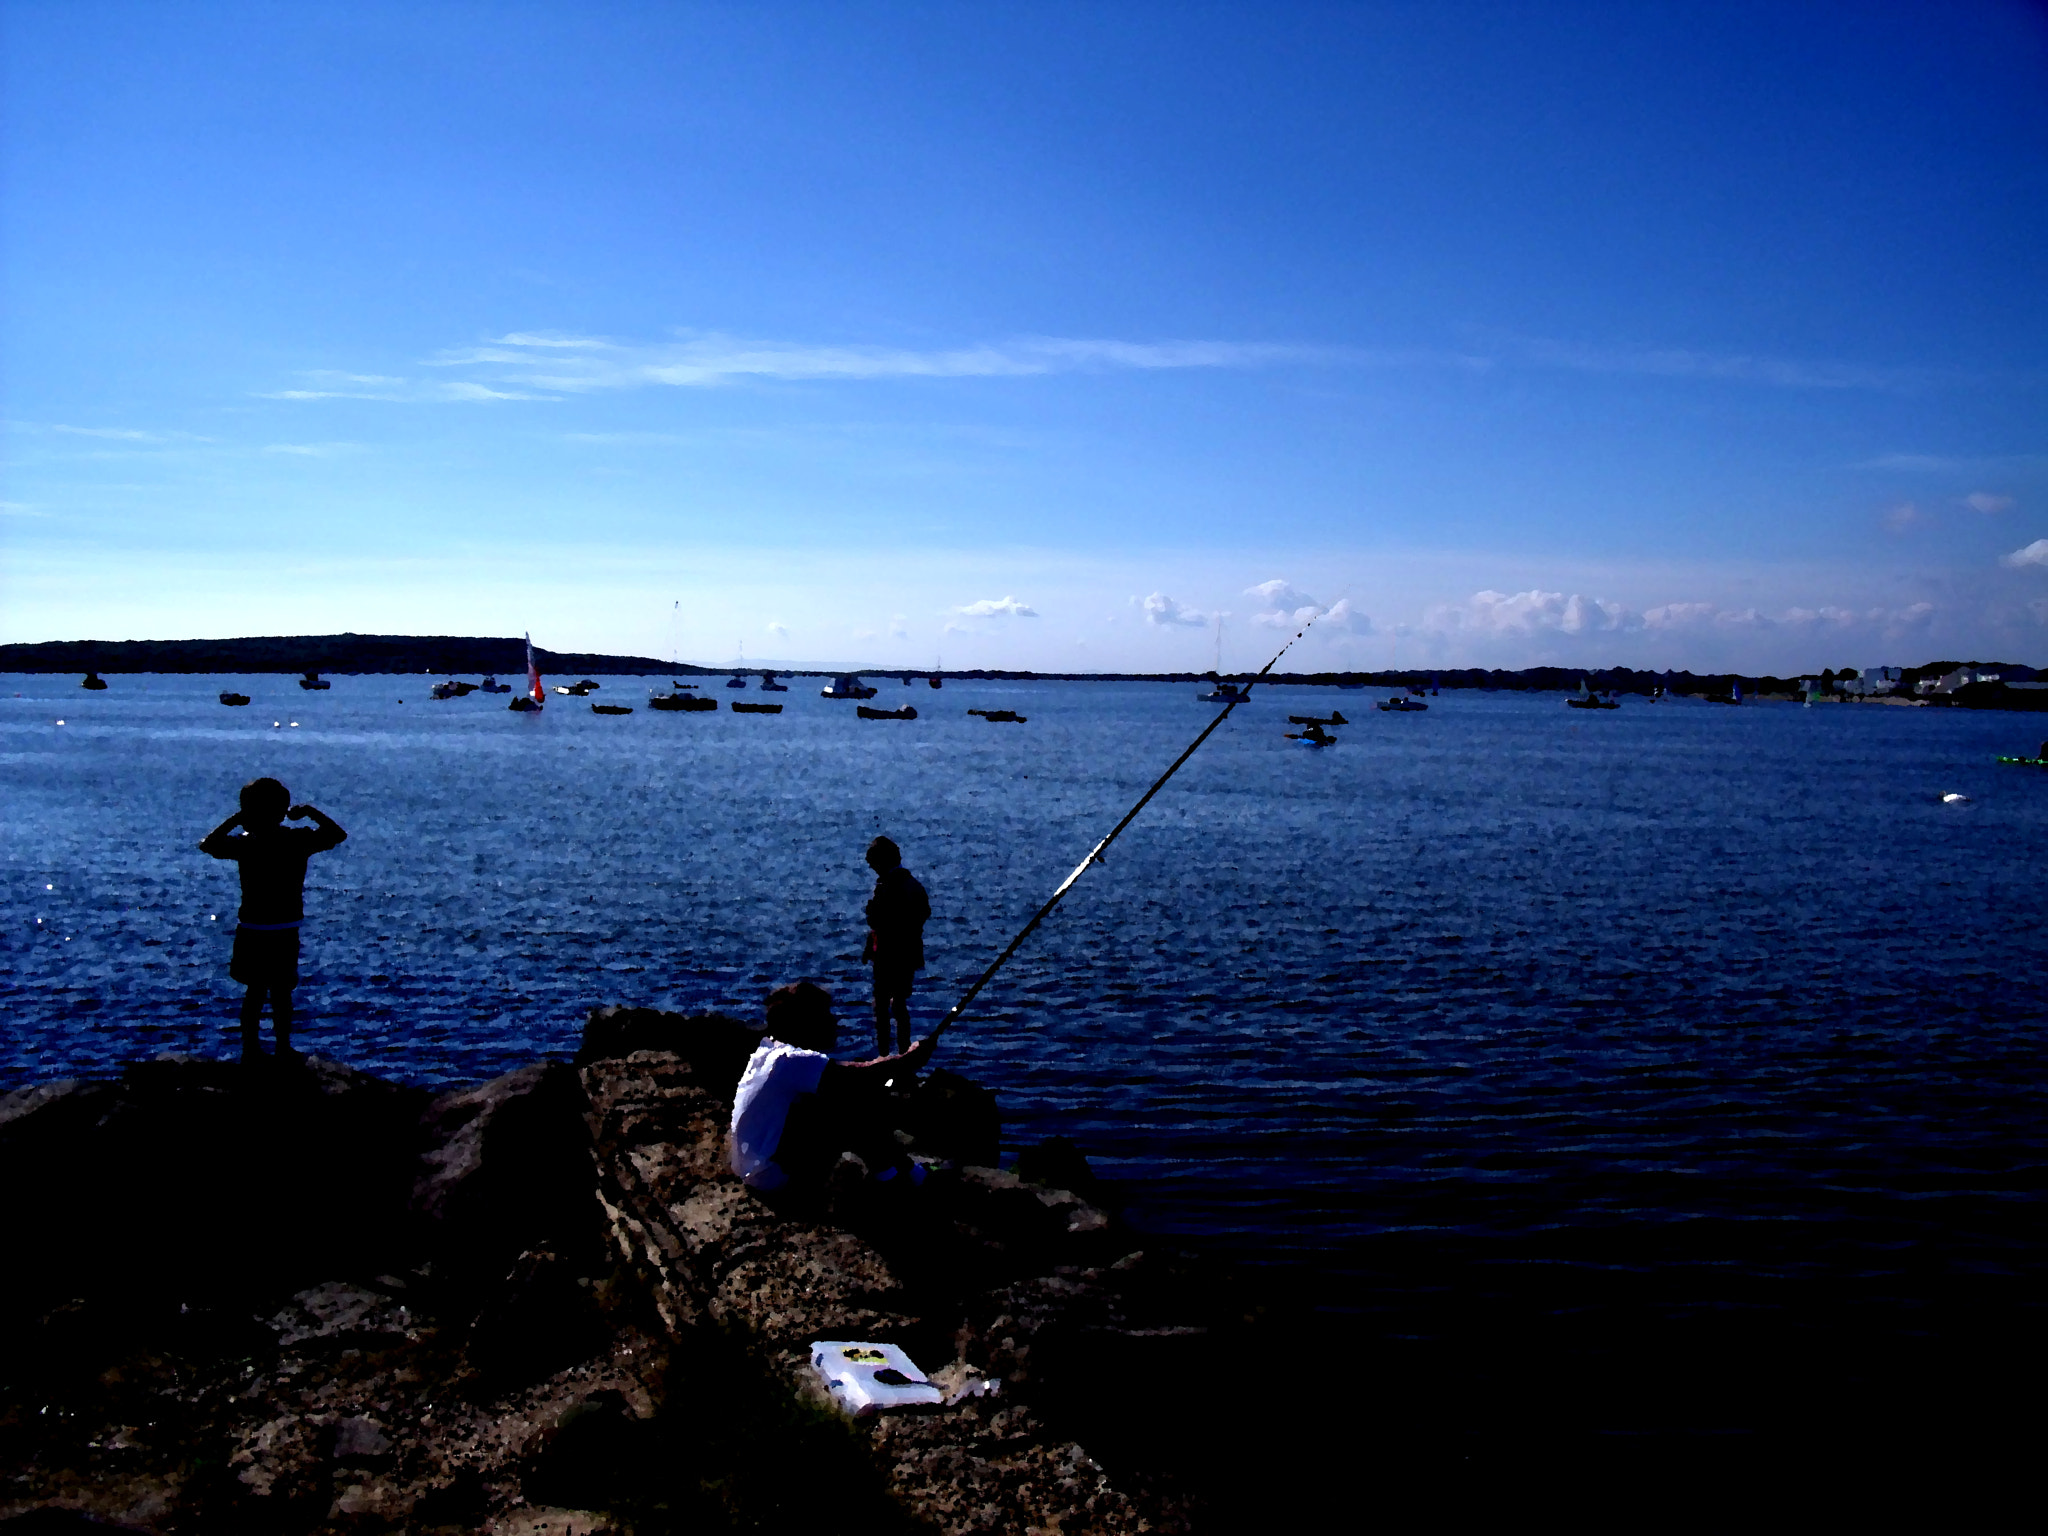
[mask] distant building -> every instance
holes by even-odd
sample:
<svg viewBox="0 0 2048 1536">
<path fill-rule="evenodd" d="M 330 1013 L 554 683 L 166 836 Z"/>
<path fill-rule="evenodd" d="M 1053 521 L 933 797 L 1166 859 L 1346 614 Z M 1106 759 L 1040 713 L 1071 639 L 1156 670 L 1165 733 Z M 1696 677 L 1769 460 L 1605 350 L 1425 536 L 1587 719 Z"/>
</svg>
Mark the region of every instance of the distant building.
<svg viewBox="0 0 2048 1536">
<path fill-rule="evenodd" d="M 1861 674 L 1839 677 L 1835 685 L 1837 691 L 1852 696 L 1876 696 L 1889 694 L 1903 682 L 1903 668 L 1882 666 L 1864 669 Z"/>
<path fill-rule="evenodd" d="M 1973 683 L 1995 683 L 2001 681 L 2001 674 L 1985 671 L 1965 666 L 1934 679 L 1921 679 L 1915 686 L 1916 693 L 1938 695 L 1952 694 Z"/>
</svg>

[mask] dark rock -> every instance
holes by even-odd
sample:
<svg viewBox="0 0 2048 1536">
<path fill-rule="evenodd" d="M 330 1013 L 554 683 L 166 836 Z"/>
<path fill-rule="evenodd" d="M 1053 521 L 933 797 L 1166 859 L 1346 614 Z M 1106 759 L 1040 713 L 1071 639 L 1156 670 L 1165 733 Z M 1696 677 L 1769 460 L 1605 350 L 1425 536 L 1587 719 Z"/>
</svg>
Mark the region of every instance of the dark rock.
<svg viewBox="0 0 2048 1536">
<path fill-rule="evenodd" d="M 351 1416 L 339 1420 L 333 1427 L 332 1458 L 340 1463 L 368 1463 L 387 1458 L 391 1453 L 394 1445 L 382 1426 L 375 1420 L 362 1416 Z"/>
<path fill-rule="evenodd" d="M 578 1401 L 560 1415 L 522 1477 L 522 1491 L 530 1503 L 585 1509 L 607 1508 L 643 1493 L 656 1466 L 653 1453 L 658 1433 L 653 1424 L 638 1417 L 621 1393 L 602 1391 Z"/>
<path fill-rule="evenodd" d="M 920 1079 L 915 1089 L 900 1102 L 899 1126 L 913 1138 L 914 1151 L 960 1164 L 995 1165 L 1000 1154 L 1001 1116 L 994 1094 L 959 1074 L 936 1068 Z"/>
<path fill-rule="evenodd" d="M 423 1240 L 441 1266 L 443 1279 L 458 1288 L 488 1285 L 505 1275 L 522 1251 L 547 1247 L 574 1249 L 589 1242 L 599 1220 L 583 1094 L 574 1068 L 558 1063 L 537 1063 L 476 1086 L 444 1094 L 429 1105 L 419 1121 L 424 1144 L 411 1203 L 424 1228 Z"/>
<path fill-rule="evenodd" d="M 70 1298 L 121 1298 L 146 1310 L 287 1292 L 357 1266 L 389 1267 L 402 1249 L 415 1121 L 424 1095 L 313 1057 L 256 1065 L 168 1057 L 131 1067 L 115 1082 L 49 1085 L 8 1095 L 0 1108 L 0 1225 L 16 1250 L 36 1253 L 36 1264 L 0 1267 L 0 1311 L 35 1316 Z"/>
<path fill-rule="evenodd" d="M 1053 1136 L 1023 1150 L 1017 1159 L 1016 1172 L 1026 1182 L 1093 1196 L 1099 1188 L 1099 1182 L 1078 1146 L 1065 1136 Z"/>
<path fill-rule="evenodd" d="M 551 1250 L 523 1252 L 499 1287 L 491 1294 L 472 1325 L 466 1349 L 466 1358 L 490 1391 L 504 1391 L 541 1379 L 600 1351 L 608 1335 L 590 1277 Z"/>
<path fill-rule="evenodd" d="M 266 1321 L 281 1348 L 299 1348 L 313 1342 L 334 1348 L 372 1346 L 407 1337 L 416 1323 L 407 1305 L 379 1291 L 341 1282 L 327 1282 L 294 1295 L 289 1306 Z"/>
<path fill-rule="evenodd" d="M 749 1056 L 761 1042 L 761 1029 L 720 1014 L 683 1015 L 651 1009 L 608 1006 L 591 1011 L 575 1062 L 578 1067 L 643 1051 L 657 1051 L 677 1056 L 690 1065 L 700 1086 L 729 1099 Z"/>
</svg>

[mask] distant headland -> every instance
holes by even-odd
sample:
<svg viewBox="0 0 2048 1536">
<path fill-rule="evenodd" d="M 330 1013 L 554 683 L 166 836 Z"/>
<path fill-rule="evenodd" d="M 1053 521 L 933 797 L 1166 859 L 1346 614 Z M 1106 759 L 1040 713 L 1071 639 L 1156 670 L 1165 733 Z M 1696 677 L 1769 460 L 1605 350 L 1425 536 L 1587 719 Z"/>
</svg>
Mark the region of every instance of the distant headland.
<svg viewBox="0 0 2048 1536">
<path fill-rule="evenodd" d="M 1270 683 L 1381 688 L 1415 687 L 1542 692 L 1589 688 L 1623 694 L 1724 695 L 1739 687 L 1742 696 L 1909 700 L 1999 708 L 2048 709 L 2048 688 L 2038 670 L 2019 663 L 1938 661 L 1864 674 L 1828 671 L 1798 677 L 1603 667 L 1538 666 L 1519 669 L 1440 668 L 1273 673 Z M 0 645 L 0 672 L 162 674 L 333 672 L 339 674 L 520 674 L 525 666 L 525 641 L 519 637 L 404 636 L 347 634 L 175 640 L 59 641 Z M 555 651 L 533 647 L 543 674 L 722 676 L 736 669 L 637 656 Z M 947 668 L 944 676 L 965 681 L 1197 682 L 1217 676 L 1214 672 L 1058 672 Z M 927 678 L 932 668 L 872 664 L 861 668 L 773 667 L 780 676 L 828 676 L 839 673 Z M 1224 675 L 1241 679 L 1253 674 L 1234 670 Z M 760 663 L 740 670 L 762 672 Z"/>
</svg>

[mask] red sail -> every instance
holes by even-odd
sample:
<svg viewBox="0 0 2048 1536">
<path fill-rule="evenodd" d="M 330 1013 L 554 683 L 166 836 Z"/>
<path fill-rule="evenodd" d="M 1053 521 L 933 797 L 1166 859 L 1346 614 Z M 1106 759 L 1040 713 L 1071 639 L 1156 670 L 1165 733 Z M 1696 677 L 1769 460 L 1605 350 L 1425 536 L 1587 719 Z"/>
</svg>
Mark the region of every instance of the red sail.
<svg viewBox="0 0 2048 1536">
<path fill-rule="evenodd" d="M 529 634 L 526 638 L 526 659 L 529 688 L 529 695 L 536 705 L 545 705 L 545 692 L 538 671 Z"/>
</svg>

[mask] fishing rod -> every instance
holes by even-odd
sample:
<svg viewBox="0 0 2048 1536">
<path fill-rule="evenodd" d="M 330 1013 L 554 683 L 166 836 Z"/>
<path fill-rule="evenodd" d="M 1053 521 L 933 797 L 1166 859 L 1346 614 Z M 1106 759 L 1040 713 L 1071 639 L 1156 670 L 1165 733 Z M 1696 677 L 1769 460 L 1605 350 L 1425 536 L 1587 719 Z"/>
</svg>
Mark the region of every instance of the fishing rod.
<svg viewBox="0 0 2048 1536">
<path fill-rule="evenodd" d="M 968 991 L 931 1032 L 929 1039 L 934 1041 L 960 1018 L 966 1009 L 1093 864 L 1100 862 L 1107 848 L 1133 822 L 1150 801 L 1240 704 L 1248 700 L 1251 686 L 1268 675 L 1283 656 L 1304 635 L 1320 615 L 1312 615 L 1305 623 L 1223 709 L 1151 786 L 1122 819 L 1091 849 Z"/>
</svg>

